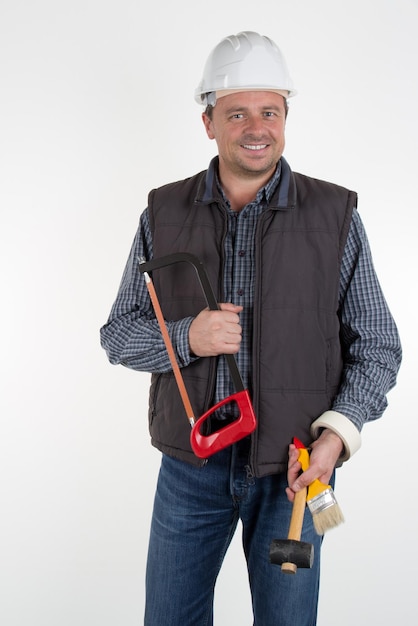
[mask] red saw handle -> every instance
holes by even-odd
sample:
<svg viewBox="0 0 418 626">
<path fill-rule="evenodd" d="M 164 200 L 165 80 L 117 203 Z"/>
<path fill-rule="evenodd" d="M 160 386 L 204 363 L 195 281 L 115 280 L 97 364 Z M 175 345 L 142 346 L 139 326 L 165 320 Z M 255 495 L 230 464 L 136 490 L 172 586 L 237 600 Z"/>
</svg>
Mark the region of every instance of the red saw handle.
<svg viewBox="0 0 418 626">
<path fill-rule="evenodd" d="M 235 393 L 219 402 L 200 417 L 193 427 L 190 436 L 191 445 L 195 455 L 201 458 L 206 458 L 215 453 L 233 444 L 253 432 L 256 426 L 256 419 L 248 391 L 244 390 Z M 207 419 L 220 407 L 234 401 L 237 403 L 240 411 L 240 416 L 231 423 L 217 431 L 208 435 L 203 435 L 201 430 Z"/>
</svg>

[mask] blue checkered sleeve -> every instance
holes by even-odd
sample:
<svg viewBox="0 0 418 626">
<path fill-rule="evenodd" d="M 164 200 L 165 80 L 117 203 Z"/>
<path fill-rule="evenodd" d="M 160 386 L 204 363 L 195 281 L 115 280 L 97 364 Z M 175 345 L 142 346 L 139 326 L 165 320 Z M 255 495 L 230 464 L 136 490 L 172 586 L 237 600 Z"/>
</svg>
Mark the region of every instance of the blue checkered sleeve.
<svg viewBox="0 0 418 626">
<path fill-rule="evenodd" d="M 350 418 L 360 430 L 364 422 L 380 418 L 387 405 L 386 394 L 394 386 L 401 359 L 401 346 L 398 331 L 383 294 L 374 268 L 368 240 L 358 212 L 354 211 L 341 268 L 340 288 L 341 336 L 344 360 L 343 380 L 332 408 Z"/>
<path fill-rule="evenodd" d="M 156 372 L 166 372 L 171 370 L 170 360 L 156 319 L 143 276 L 139 271 L 139 258 L 144 257 L 149 261 L 152 257 L 152 240 L 149 226 L 148 209 L 141 215 L 139 227 L 132 245 L 116 299 L 107 322 L 100 330 L 101 345 L 106 351 L 111 364 L 120 364 L 139 371 Z M 189 317 L 175 322 L 171 321 L 166 322 L 171 341 L 180 367 L 188 365 L 193 359 L 190 355 L 188 338 L 189 328 L 193 318 Z"/>
</svg>

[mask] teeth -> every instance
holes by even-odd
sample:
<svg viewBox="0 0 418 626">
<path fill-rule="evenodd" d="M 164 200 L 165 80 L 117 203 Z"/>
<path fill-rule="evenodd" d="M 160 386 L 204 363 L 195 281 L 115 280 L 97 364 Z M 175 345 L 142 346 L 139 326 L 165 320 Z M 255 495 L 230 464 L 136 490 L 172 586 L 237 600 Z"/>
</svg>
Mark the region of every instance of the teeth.
<svg viewBox="0 0 418 626">
<path fill-rule="evenodd" d="M 267 144 L 259 145 L 245 145 L 244 143 L 244 148 L 256 151 L 261 150 L 267 147 Z"/>
</svg>

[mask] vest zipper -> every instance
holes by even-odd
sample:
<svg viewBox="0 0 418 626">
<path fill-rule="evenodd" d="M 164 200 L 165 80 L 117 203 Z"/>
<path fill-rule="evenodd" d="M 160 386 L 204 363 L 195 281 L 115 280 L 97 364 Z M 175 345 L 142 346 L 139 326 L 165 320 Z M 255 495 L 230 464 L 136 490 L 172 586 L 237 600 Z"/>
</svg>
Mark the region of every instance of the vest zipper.
<svg viewBox="0 0 418 626">
<path fill-rule="evenodd" d="M 261 317 L 260 312 L 261 281 L 260 277 L 261 267 L 261 250 L 262 252 L 261 239 L 262 227 L 266 217 L 267 211 L 263 211 L 257 221 L 255 236 L 255 244 L 254 248 L 255 262 L 254 298 L 253 313 L 253 329 L 252 352 L 252 401 L 255 414 L 258 421 L 259 407 L 259 358 L 258 358 L 260 342 L 260 321 Z M 256 463 L 258 434 L 258 427 L 251 435 L 251 442 L 248 467 L 254 477 L 258 474 L 255 467 Z"/>
</svg>

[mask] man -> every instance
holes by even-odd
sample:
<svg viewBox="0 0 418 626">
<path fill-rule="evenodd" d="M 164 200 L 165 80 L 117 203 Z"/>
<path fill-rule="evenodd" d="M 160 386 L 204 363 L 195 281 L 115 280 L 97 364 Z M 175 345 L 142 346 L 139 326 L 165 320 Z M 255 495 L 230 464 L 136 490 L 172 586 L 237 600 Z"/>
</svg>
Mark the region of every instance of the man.
<svg viewBox="0 0 418 626">
<path fill-rule="evenodd" d="M 202 116 L 207 135 L 217 143 L 218 153 L 205 172 L 151 192 L 108 323 L 101 329 L 101 340 L 111 362 L 152 373 L 149 420 L 152 443 L 163 453 L 154 506 L 147 567 L 146 626 L 166 626 L 212 624 L 214 583 L 239 519 L 242 523 L 244 552 L 247 560 L 255 624 L 259 626 L 313 626 L 316 622 L 319 581 L 321 537 L 315 532 L 309 510 L 305 514 L 302 539 L 314 545 L 314 563 L 312 569 L 299 569 L 296 576 L 286 576 L 268 558 L 272 538 L 286 538 L 294 494 L 316 478 L 334 485 L 334 469 L 358 450 L 363 423 L 380 417 L 386 406 L 386 393 L 394 385 L 402 354 L 398 334 L 375 275 L 367 239 L 356 208 L 356 194 L 341 187 L 294 173 L 283 157 L 287 99 L 295 94 L 284 59 L 274 41 L 250 31 L 223 39 L 209 55 L 195 98 L 205 107 Z M 191 252 L 203 261 L 220 302 L 219 312 L 206 309 L 198 283 L 179 265 L 153 272 L 153 280 L 196 416 L 233 392 L 224 354 L 235 354 L 245 385 L 249 388 L 258 422 L 255 432 L 205 460 L 195 457 L 189 443 L 190 432 L 164 344 L 137 261 L 141 257 L 151 259 L 177 252 Z M 311 447 L 310 468 L 301 474 L 293 436 Z M 213 431 L 235 419 L 234 406 L 227 405 L 210 420 Z"/>
</svg>

